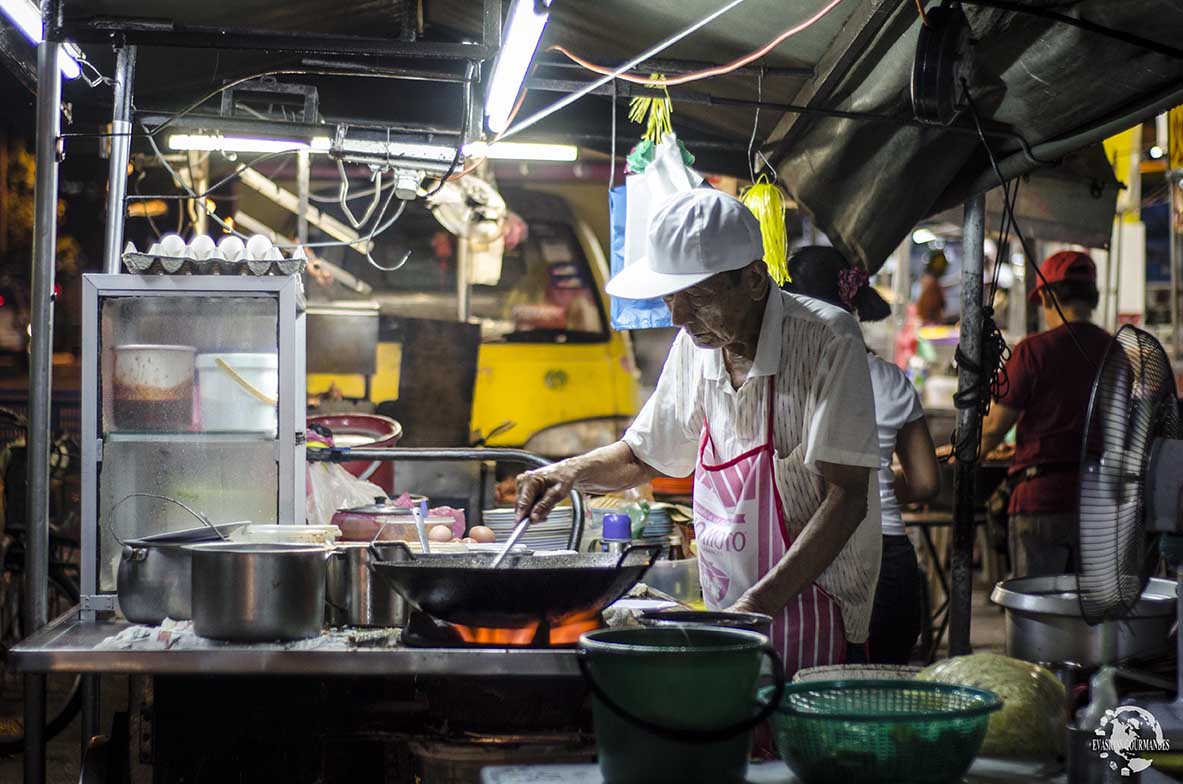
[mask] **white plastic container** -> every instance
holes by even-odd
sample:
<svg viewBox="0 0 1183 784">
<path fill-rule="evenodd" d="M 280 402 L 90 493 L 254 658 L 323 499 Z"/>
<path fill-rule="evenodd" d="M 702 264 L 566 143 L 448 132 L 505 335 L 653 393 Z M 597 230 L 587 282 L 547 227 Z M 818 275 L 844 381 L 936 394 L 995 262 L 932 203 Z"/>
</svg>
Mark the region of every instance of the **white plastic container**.
<svg viewBox="0 0 1183 784">
<path fill-rule="evenodd" d="M 272 435 L 277 434 L 277 415 L 276 400 L 279 386 L 278 357 L 276 353 L 228 353 L 224 354 L 200 354 L 196 359 L 202 429 L 207 432 L 257 432 Z"/>
</svg>

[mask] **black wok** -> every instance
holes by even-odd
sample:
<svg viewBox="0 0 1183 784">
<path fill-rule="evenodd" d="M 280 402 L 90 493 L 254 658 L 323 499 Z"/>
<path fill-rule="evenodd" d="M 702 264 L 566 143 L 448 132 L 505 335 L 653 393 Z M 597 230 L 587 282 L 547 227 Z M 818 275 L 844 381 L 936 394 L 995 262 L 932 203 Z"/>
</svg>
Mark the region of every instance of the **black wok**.
<svg viewBox="0 0 1183 784">
<path fill-rule="evenodd" d="M 412 555 L 404 544 L 395 559 L 372 562 L 370 568 L 415 607 L 439 619 L 460 625 L 490 628 L 519 628 L 542 622 L 557 624 L 572 616 L 599 611 L 622 596 L 641 579 L 661 551 L 659 545 L 633 546 L 621 554 L 510 555 L 500 567 L 492 568 L 493 553 Z M 403 543 L 390 543 L 388 549 Z"/>
</svg>

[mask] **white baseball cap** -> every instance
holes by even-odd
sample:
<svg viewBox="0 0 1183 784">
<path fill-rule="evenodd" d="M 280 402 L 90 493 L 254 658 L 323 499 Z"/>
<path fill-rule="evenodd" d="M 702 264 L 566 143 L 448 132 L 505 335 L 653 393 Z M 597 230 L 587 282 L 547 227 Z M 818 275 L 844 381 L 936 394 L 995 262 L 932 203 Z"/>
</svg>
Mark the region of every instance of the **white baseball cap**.
<svg viewBox="0 0 1183 784">
<path fill-rule="evenodd" d="M 763 257 L 763 244 L 759 222 L 752 212 L 738 199 L 712 188 L 694 188 L 674 195 L 664 202 L 650 220 L 646 255 L 623 269 L 606 284 L 606 291 L 613 296 L 626 299 L 648 299 L 666 296 L 698 284 L 719 273 L 742 268 Z"/>
</svg>

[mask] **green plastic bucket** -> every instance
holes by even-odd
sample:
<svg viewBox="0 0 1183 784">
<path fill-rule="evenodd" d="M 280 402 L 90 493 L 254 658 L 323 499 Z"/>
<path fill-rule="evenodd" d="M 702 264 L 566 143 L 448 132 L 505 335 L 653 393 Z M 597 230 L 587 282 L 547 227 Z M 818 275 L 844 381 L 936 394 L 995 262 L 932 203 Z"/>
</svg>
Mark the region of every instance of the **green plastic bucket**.
<svg viewBox="0 0 1183 784">
<path fill-rule="evenodd" d="M 582 635 L 578 662 L 593 696 L 593 715 L 600 768 L 606 784 L 684 784 L 688 782 L 737 783 L 745 780 L 751 744 L 751 730 L 775 710 L 783 687 L 783 666 L 764 635 L 745 630 L 689 625 L 664 627 L 604 629 Z M 766 704 L 757 704 L 756 693 L 762 658 L 772 659 L 776 684 Z"/>
</svg>

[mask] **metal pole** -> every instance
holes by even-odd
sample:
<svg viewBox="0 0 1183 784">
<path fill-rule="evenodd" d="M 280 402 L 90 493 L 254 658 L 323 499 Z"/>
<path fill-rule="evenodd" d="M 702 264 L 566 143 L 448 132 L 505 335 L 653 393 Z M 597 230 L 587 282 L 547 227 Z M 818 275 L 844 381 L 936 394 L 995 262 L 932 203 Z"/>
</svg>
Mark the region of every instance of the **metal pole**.
<svg viewBox="0 0 1183 784">
<path fill-rule="evenodd" d="M 80 759 L 84 759 L 92 738 L 99 734 L 100 714 L 101 676 L 97 674 L 85 674 L 81 676 L 81 708 Z"/>
<path fill-rule="evenodd" d="M 60 74 L 60 7 L 57 0 L 46 0 L 42 5 L 44 40 L 38 47 L 38 80 L 36 122 L 36 166 L 31 293 L 28 425 L 27 440 L 27 534 L 24 595 L 22 611 L 24 632 L 31 634 L 47 623 L 49 467 L 49 442 L 52 393 L 53 295 L 56 251 L 56 232 L 61 89 Z M 45 777 L 46 676 L 26 675 L 24 681 L 24 726 L 25 738 L 24 779 L 26 784 L 43 784 Z"/>
<path fill-rule="evenodd" d="M 127 170 L 130 154 L 132 126 L 132 103 L 136 50 L 135 46 L 124 46 L 118 50 L 114 76 L 114 100 L 108 182 L 107 207 L 104 248 L 104 273 L 119 274 L 126 211 L 125 202 L 128 174 Z"/>
<path fill-rule="evenodd" d="M 1177 359 L 1183 356 L 1183 327 L 1180 311 L 1180 265 L 1183 261 L 1180 245 L 1181 238 L 1179 222 L 1180 198 L 1181 177 L 1183 173 L 1178 170 L 1169 170 L 1166 177 L 1169 190 L 1168 204 L 1169 214 L 1168 230 L 1169 246 L 1170 290 L 1171 357 Z"/>
<path fill-rule="evenodd" d="M 458 238 L 456 251 L 457 279 L 456 283 L 457 299 L 457 319 L 463 323 L 468 323 L 471 315 L 470 300 L 470 258 L 469 239 L 462 236 Z"/>
<path fill-rule="evenodd" d="M 308 214 L 310 187 L 310 154 L 308 150 L 298 150 L 297 155 L 297 175 L 298 197 L 297 224 L 297 242 L 301 245 L 305 245 L 308 241 Z"/>
<path fill-rule="evenodd" d="M 951 580 L 949 649 L 952 656 L 970 653 L 970 626 L 972 583 L 972 560 L 975 532 L 974 483 L 981 424 L 979 409 L 975 406 L 958 409 L 956 468 L 954 478 L 955 510 Z M 958 392 L 964 394 L 979 387 L 982 349 L 983 301 L 983 255 L 986 201 L 984 193 L 967 201 L 964 211 L 959 349 L 968 361 L 959 364 Z"/>
<path fill-rule="evenodd" d="M 58 176 L 57 144 L 60 130 L 59 44 L 50 40 L 38 46 L 38 79 L 35 201 L 33 249 L 31 272 L 31 327 L 29 383 L 27 510 L 27 546 L 25 572 L 24 630 L 33 633 L 47 622 L 49 467 L 49 446 L 52 385 L 51 381 L 53 336 L 53 294 L 55 265 Z"/>
<path fill-rule="evenodd" d="M 46 742 L 45 731 L 47 694 L 46 689 L 46 676 L 42 674 L 26 674 L 23 679 L 24 685 L 24 784 L 46 784 Z"/>
</svg>

